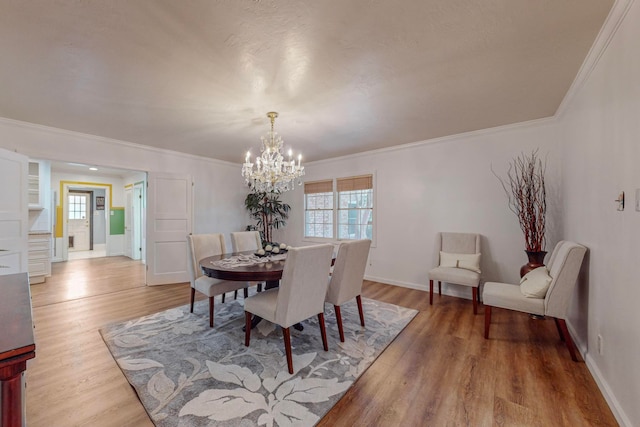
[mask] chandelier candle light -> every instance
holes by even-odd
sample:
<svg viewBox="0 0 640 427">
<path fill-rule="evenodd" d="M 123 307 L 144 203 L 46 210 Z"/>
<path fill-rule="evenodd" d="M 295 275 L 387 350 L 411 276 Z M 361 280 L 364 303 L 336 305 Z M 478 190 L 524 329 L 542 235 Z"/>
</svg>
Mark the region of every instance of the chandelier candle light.
<svg viewBox="0 0 640 427">
<path fill-rule="evenodd" d="M 247 152 L 242 169 L 242 175 L 245 179 L 246 183 L 255 191 L 262 192 L 281 192 L 291 190 L 295 188 L 295 180 L 298 179 L 298 184 L 301 184 L 299 178 L 305 174 L 303 165 L 301 166 L 301 155 L 298 156 L 297 163 L 292 157 L 292 150 L 290 149 L 288 153 L 288 160 L 285 160 L 281 152 L 283 144 L 282 137 L 277 134 L 274 130 L 274 124 L 275 120 L 278 116 L 278 112 L 269 112 L 267 115 L 271 122 L 271 129 L 267 135 L 261 137 L 262 145 L 260 157 L 256 157 L 255 164 L 251 162 L 251 153 Z"/>
</svg>

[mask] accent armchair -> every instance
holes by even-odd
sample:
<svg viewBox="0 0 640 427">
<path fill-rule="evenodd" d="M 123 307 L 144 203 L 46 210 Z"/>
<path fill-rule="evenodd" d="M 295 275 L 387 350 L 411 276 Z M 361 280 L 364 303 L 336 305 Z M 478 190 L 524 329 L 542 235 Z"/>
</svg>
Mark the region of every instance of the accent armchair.
<svg viewBox="0 0 640 427">
<path fill-rule="evenodd" d="M 561 339 L 565 342 L 570 353 L 572 360 L 578 361 L 575 351 L 575 347 L 566 325 L 567 312 L 586 250 L 584 246 L 568 241 L 560 241 L 553 250 L 547 267 L 539 267 L 548 271 L 542 271 L 542 276 L 548 273 L 548 282 L 543 284 L 549 288 L 543 294 L 543 298 L 528 297 L 524 295 L 525 290 L 521 289 L 525 279 L 529 275 L 539 275 L 535 270 L 523 277 L 523 281 L 520 286 L 509 284 L 493 282 L 484 283 L 483 298 L 485 309 L 485 323 L 484 338 L 488 339 L 491 320 L 492 307 L 496 307 L 538 315 L 553 317 Z"/>
<path fill-rule="evenodd" d="M 480 264 L 480 243 L 481 239 L 480 234 L 443 232 L 437 234 L 436 241 L 436 248 L 439 252 L 438 257 L 439 265 L 429 271 L 430 304 L 433 305 L 433 281 L 437 279 L 438 283 L 439 296 L 441 293 L 441 283 L 443 282 L 472 287 L 473 313 L 477 315 L 477 310 L 479 299 L 478 289 L 481 277 Z"/>
</svg>

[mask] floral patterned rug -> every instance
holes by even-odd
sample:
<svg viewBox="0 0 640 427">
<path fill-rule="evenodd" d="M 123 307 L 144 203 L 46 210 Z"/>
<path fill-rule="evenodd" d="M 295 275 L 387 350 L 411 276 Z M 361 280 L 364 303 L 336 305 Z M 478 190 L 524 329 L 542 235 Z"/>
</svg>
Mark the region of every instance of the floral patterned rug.
<svg viewBox="0 0 640 427">
<path fill-rule="evenodd" d="M 346 303 L 342 308 L 346 343 L 340 343 L 333 307 L 327 304 L 325 311 L 329 351 L 323 351 L 317 318 L 305 320 L 303 332 L 291 328 L 295 375 L 288 374 L 281 329 L 264 320 L 252 331 L 250 347 L 244 347 L 244 315 L 242 298 L 221 303 L 217 297 L 215 308 L 215 328 L 208 328 L 208 301 L 198 301 L 192 315 L 187 305 L 126 322 L 107 326 L 101 330 L 104 341 L 156 426 L 314 426 L 413 318 L 418 311 L 363 298 L 366 328 L 360 327 L 356 301 Z"/>
</svg>

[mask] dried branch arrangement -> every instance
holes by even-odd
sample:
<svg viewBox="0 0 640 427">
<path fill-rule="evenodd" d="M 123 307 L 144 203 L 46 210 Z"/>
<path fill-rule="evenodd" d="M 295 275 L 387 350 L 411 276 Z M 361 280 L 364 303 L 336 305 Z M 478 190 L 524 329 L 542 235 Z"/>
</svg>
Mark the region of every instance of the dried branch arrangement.
<svg viewBox="0 0 640 427">
<path fill-rule="evenodd" d="M 506 179 L 501 178 L 492 170 L 494 174 L 499 180 L 507 196 L 510 210 L 515 213 L 519 221 L 520 227 L 525 235 L 526 251 L 537 252 L 544 250 L 546 241 L 545 237 L 546 201 L 545 179 L 546 161 L 544 163 L 538 156 L 537 149 L 528 154 L 523 153 L 510 162 Z"/>
</svg>

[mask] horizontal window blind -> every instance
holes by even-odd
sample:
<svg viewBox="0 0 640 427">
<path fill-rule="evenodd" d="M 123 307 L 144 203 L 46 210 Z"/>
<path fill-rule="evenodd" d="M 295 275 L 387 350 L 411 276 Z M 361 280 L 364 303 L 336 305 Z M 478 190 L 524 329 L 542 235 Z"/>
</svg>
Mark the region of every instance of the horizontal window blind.
<svg viewBox="0 0 640 427">
<path fill-rule="evenodd" d="M 373 189 L 373 175 L 362 175 L 364 176 L 359 176 L 343 178 L 337 178 L 337 191 L 339 192 L 360 190 Z"/>
<path fill-rule="evenodd" d="M 304 187 L 304 193 L 307 194 L 325 193 L 329 192 L 333 192 L 333 180 L 322 180 L 324 181 L 305 182 Z"/>
</svg>

